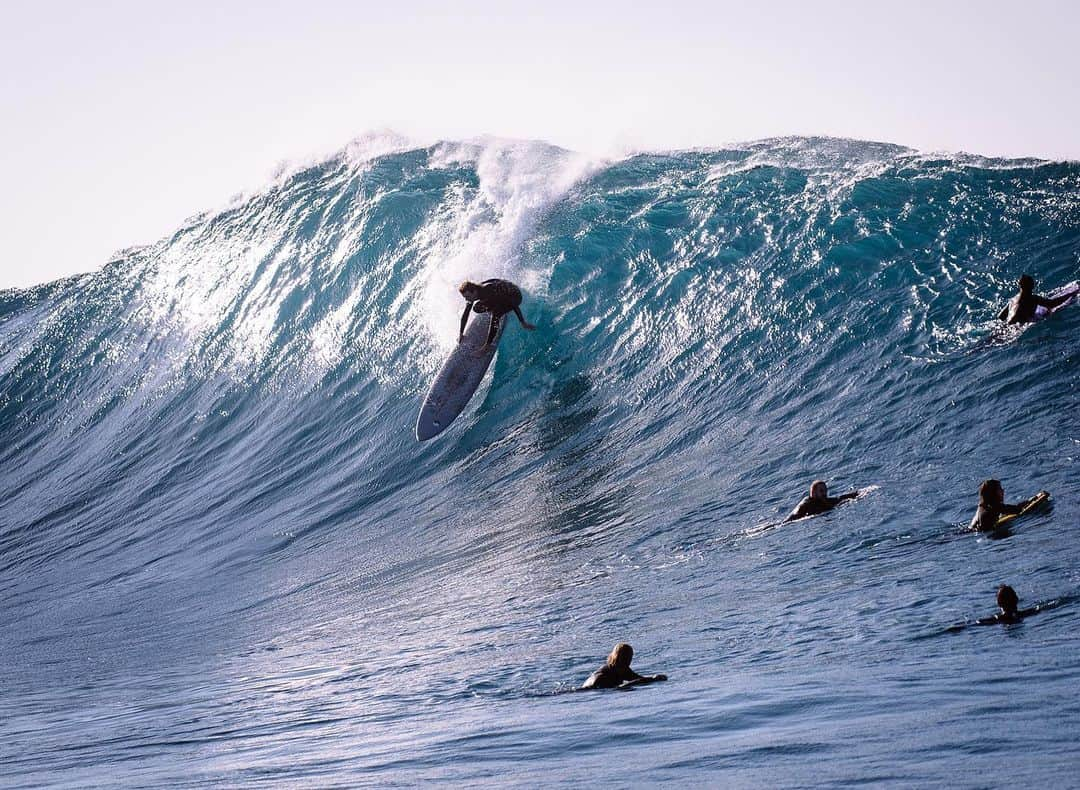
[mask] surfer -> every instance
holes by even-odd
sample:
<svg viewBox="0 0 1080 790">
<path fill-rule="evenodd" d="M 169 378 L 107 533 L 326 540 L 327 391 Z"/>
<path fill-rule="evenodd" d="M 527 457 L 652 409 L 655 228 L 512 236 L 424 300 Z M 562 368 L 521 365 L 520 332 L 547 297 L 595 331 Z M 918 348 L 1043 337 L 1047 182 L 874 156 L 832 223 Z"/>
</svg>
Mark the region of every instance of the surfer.
<svg viewBox="0 0 1080 790">
<path fill-rule="evenodd" d="M 1035 320 L 1037 307 L 1043 307 L 1050 311 L 1070 300 L 1075 294 L 1071 292 L 1055 298 L 1048 298 L 1034 294 L 1035 282 L 1031 275 L 1025 274 L 1019 278 L 1018 284 L 1021 291 L 998 313 L 998 319 L 1005 321 L 1009 324 L 1029 323 Z"/>
<path fill-rule="evenodd" d="M 1005 504 L 1005 494 L 1001 481 L 994 479 L 987 479 L 979 487 L 979 505 L 970 525 L 970 529 L 981 531 L 993 531 L 997 528 L 999 518 L 1004 515 L 1018 515 L 1029 505 L 1046 492 L 1042 492 L 1021 503 L 1015 504 Z"/>
<path fill-rule="evenodd" d="M 826 481 L 816 480 L 811 484 L 809 496 L 803 499 L 785 520 L 784 523 L 810 516 L 817 515 L 829 511 L 844 501 L 853 499 L 860 495 L 858 491 L 849 492 L 836 497 L 828 497 Z"/>
<path fill-rule="evenodd" d="M 458 288 L 467 303 L 461 319 L 458 343 L 463 339 L 470 312 L 489 313 L 491 317 L 487 339 L 485 346 L 489 345 L 494 341 L 500 321 L 504 315 L 512 311 L 526 330 L 534 330 L 535 326 L 526 321 L 520 309 L 522 294 L 518 286 L 511 282 L 499 279 L 489 279 L 478 284 L 467 280 Z"/>
<path fill-rule="evenodd" d="M 629 644 L 620 643 L 615 646 L 602 667 L 591 674 L 581 687 L 581 690 L 592 689 L 606 689 L 648 684 L 654 682 L 667 680 L 667 676 L 663 674 L 657 674 L 649 676 L 643 676 L 633 671 L 630 667 L 633 656 L 633 649 Z"/>
<path fill-rule="evenodd" d="M 997 592 L 996 601 L 1001 611 L 991 617 L 983 618 L 976 621 L 976 625 L 1010 624 L 1020 622 L 1024 617 L 1041 611 L 1039 606 L 1033 607 L 1023 610 L 1018 610 L 1019 598 L 1014 589 L 1008 585 L 1001 585 Z"/>
</svg>

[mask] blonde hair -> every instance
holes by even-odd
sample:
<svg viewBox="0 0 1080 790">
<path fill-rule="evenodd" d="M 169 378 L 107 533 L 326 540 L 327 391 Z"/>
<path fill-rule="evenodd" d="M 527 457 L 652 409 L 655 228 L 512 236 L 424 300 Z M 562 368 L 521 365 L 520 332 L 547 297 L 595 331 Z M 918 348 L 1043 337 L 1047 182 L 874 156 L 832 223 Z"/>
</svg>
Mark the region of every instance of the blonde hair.
<svg viewBox="0 0 1080 790">
<path fill-rule="evenodd" d="M 607 661 L 607 665 L 613 667 L 623 665 L 629 668 L 633 655 L 633 649 L 628 643 L 617 643 L 609 655 Z"/>
</svg>

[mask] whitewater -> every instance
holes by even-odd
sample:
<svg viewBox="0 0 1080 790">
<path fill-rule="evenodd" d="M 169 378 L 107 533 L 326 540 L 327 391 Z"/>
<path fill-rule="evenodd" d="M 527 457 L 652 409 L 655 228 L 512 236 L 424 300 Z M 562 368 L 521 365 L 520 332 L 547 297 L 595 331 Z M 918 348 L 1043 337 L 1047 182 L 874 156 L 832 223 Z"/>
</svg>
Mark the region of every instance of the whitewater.
<svg viewBox="0 0 1080 790">
<path fill-rule="evenodd" d="M 1080 764 L 1080 468 L 1078 306 L 1021 331 L 1003 331 L 994 317 L 1026 271 L 1044 293 L 1077 278 L 1080 267 L 1080 163 L 922 153 L 896 145 L 827 138 L 782 138 L 707 150 L 641 153 L 604 161 L 540 142 L 488 139 L 423 145 L 382 137 L 362 139 L 328 158 L 285 169 L 263 188 L 182 224 L 169 238 L 119 253 L 99 271 L 0 296 L 0 784 L 16 787 L 387 786 L 437 782 L 461 785 L 963 786 L 1074 785 Z M 426 388 L 456 339 L 463 278 L 517 281 L 535 333 L 509 323 L 488 379 L 462 417 L 435 441 L 418 444 L 412 430 Z M 1048 489 L 1054 505 L 994 537 L 966 532 L 983 478 L 1001 478 L 1010 502 Z M 630 691 L 571 693 L 621 640 L 633 644 L 637 671 L 667 673 L 668 682 Z M 773 528 L 820 477 L 833 492 L 875 486 L 867 495 L 826 515 Z M 957 627 L 992 612 L 999 583 L 1047 610 L 1012 627 Z"/>
</svg>

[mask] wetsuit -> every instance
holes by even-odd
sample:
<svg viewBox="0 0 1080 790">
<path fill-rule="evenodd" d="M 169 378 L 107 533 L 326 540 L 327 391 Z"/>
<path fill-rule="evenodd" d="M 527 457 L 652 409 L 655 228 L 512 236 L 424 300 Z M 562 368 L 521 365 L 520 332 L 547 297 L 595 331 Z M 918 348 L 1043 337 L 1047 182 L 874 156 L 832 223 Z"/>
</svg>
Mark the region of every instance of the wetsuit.
<svg viewBox="0 0 1080 790">
<path fill-rule="evenodd" d="M 462 315 L 459 335 L 464 335 L 470 311 L 481 313 L 490 313 L 491 317 L 486 344 L 489 345 L 494 341 L 502 316 L 513 311 L 523 326 L 529 327 L 521 312 L 522 293 L 514 283 L 499 279 L 488 279 L 479 284 L 480 294 L 479 298 L 472 302 L 468 302 Z"/>
<path fill-rule="evenodd" d="M 853 499 L 858 496 L 858 492 L 854 491 L 835 497 L 814 498 L 809 496 L 803 499 L 796 508 L 784 521 L 790 521 L 810 516 L 818 515 L 832 509 L 842 502 L 848 500 Z"/>
</svg>

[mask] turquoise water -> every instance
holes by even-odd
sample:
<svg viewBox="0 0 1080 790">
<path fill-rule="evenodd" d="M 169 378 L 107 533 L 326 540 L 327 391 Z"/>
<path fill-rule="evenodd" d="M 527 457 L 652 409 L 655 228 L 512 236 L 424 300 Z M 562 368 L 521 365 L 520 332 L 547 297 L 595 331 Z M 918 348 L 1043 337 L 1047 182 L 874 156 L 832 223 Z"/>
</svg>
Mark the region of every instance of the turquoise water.
<svg viewBox="0 0 1080 790">
<path fill-rule="evenodd" d="M 416 148 L 369 139 L 186 223 L 167 240 L 121 253 L 99 272 L 0 296 L 0 780 L 14 786 L 386 785 L 438 781 L 466 784 L 985 785 L 1075 783 L 1080 716 L 1078 404 L 1077 307 L 1020 332 L 1003 332 L 992 319 L 1026 271 L 1046 290 L 1077 278 L 1080 255 L 1080 164 L 922 155 L 894 145 L 791 137 L 716 151 L 644 154 L 606 163 L 540 143 L 491 140 Z M 419 445 L 411 433 L 424 391 L 455 339 L 461 302 L 453 287 L 464 277 L 503 276 L 521 283 L 534 333 L 509 325 L 489 379 L 460 420 L 436 440 Z M 964 532 L 984 477 L 1001 478 L 1011 502 L 1047 488 L 1055 507 L 1019 521 L 1003 540 Z M 634 644 L 636 670 L 669 674 L 668 683 L 626 692 L 571 694 L 618 640 Z M 837 492 L 876 485 L 866 496 L 825 516 L 770 529 L 820 476 Z M 996 585 L 1009 582 L 1028 604 L 1055 606 L 1015 627 L 949 629 L 993 612 Z"/>
</svg>

